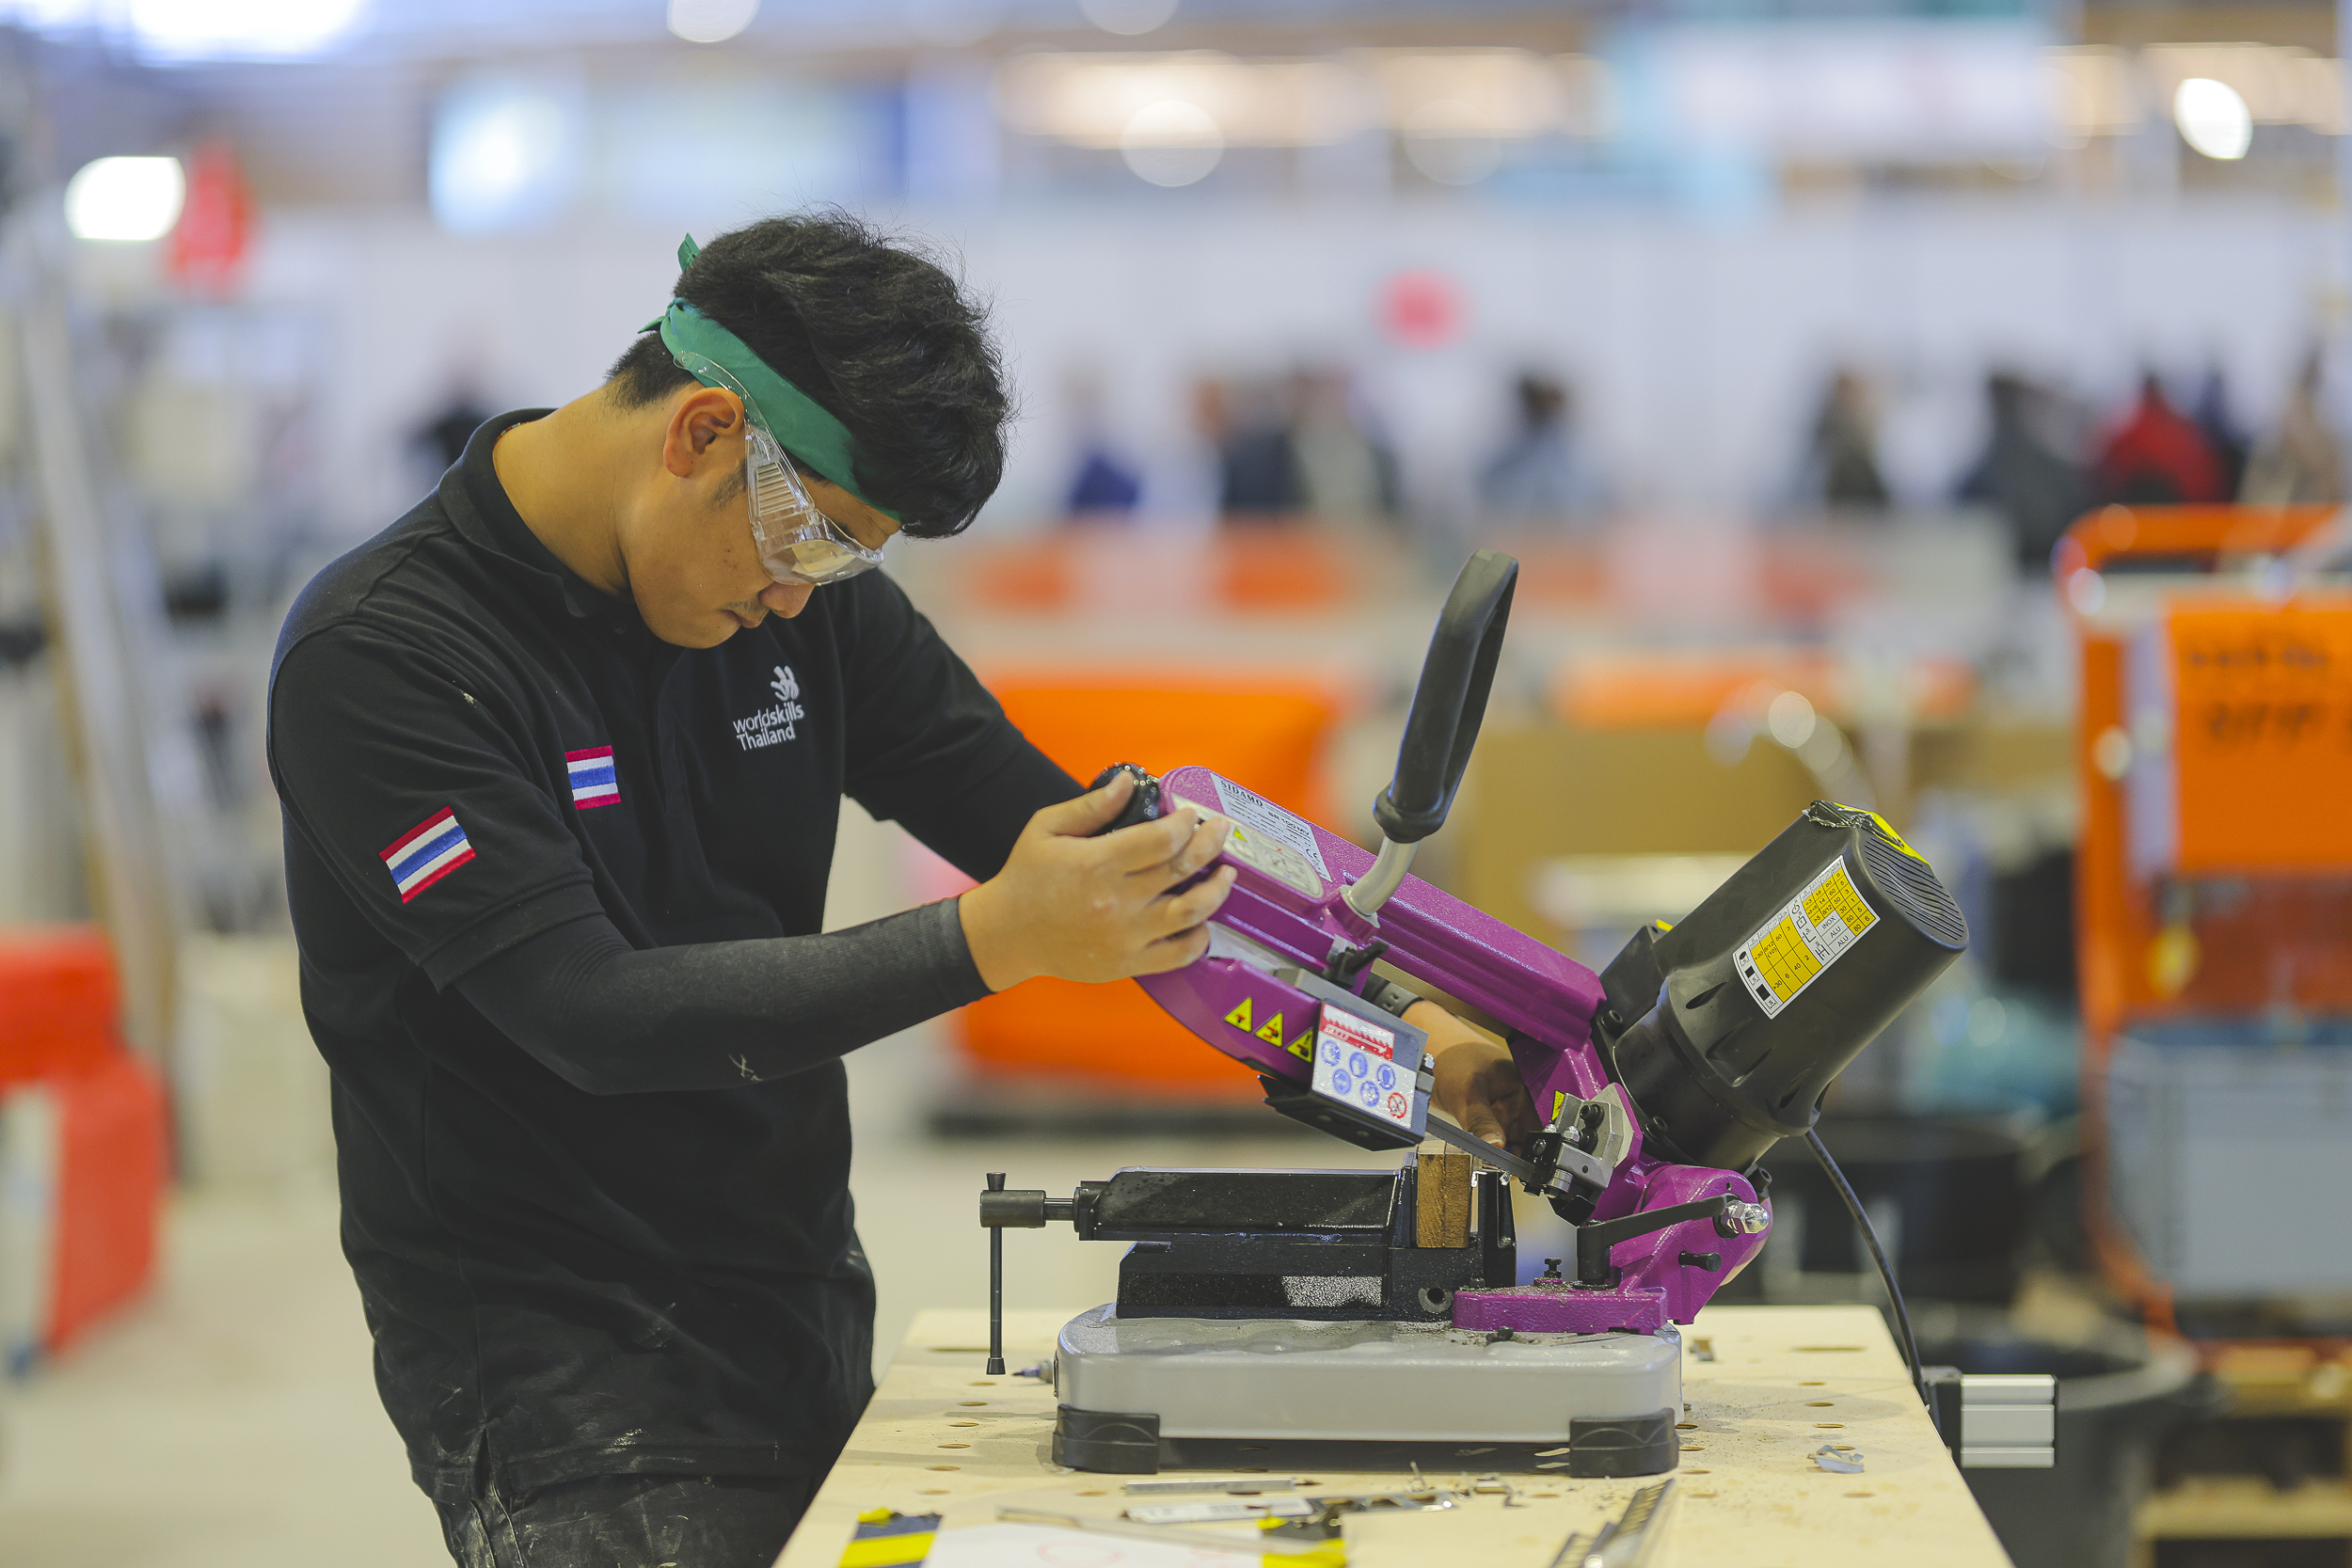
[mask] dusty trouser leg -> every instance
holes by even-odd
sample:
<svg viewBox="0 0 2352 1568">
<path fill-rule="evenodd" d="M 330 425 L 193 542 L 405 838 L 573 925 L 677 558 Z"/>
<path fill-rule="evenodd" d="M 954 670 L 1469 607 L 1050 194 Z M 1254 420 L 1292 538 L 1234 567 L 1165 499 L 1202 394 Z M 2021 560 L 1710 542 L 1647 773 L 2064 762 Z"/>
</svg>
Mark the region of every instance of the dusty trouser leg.
<svg viewBox="0 0 2352 1568">
<path fill-rule="evenodd" d="M 807 1478 L 763 1476 L 689 1477 L 640 1475 L 589 1478 L 510 1495 L 487 1485 L 482 1497 L 442 1507 L 445 1535 L 457 1568 L 771 1568 L 808 1504 L 817 1484 Z"/>
<path fill-rule="evenodd" d="M 438 1504 L 446 1544 L 457 1568 L 499 1568 L 502 1559 L 492 1549 L 490 1528 L 485 1518 L 484 1503 L 470 1497 Z"/>
</svg>

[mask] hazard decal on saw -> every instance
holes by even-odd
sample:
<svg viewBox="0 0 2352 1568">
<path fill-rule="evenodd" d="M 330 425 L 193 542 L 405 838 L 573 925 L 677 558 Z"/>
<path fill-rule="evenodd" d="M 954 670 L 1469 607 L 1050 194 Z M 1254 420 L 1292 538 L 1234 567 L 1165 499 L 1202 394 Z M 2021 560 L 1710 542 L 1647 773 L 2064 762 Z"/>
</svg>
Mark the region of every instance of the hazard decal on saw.
<svg viewBox="0 0 2352 1568">
<path fill-rule="evenodd" d="M 1294 1038 L 1285 1041 L 1285 1014 L 1277 1010 L 1261 1024 L 1256 1020 L 1252 999 L 1246 997 L 1222 1021 L 1265 1043 L 1281 1048 L 1294 1056 L 1311 1063 L 1316 1024 L 1311 1015 L 1302 1031 Z"/>
</svg>

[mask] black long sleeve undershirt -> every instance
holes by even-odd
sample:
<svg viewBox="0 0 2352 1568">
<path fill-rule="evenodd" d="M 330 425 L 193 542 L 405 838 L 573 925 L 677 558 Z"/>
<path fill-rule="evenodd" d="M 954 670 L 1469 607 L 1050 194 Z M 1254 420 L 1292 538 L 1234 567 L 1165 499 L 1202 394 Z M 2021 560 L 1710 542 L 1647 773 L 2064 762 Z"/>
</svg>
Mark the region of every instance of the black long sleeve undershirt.
<svg viewBox="0 0 2352 1568">
<path fill-rule="evenodd" d="M 572 1085 L 594 1094 L 730 1088 L 796 1073 L 988 994 L 972 960 L 953 898 L 849 928 L 825 934 L 636 949 L 601 915 L 569 922 L 528 939 L 459 977 L 455 987 L 485 1018 Z"/>
</svg>

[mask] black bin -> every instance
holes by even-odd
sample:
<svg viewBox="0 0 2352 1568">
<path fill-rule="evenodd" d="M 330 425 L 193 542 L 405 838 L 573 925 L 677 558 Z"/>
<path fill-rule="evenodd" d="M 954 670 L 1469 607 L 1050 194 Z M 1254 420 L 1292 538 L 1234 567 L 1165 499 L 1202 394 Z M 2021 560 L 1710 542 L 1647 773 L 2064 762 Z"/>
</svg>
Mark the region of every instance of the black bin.
<svg viewBox="0 0 2352 1568">
<path fill-rule="evenodd" d="M 2017 1568 L 2125 1568 L 2130 1559 L 2132 1517 L 2152 1490 L 2158 1447 L 2175 1427 L 2210 1412 L 2218 1396 L 2185 1348 L 2156 1344 L 2127 1325 L 2115 1324 L 2071 1342 L 2019 1334 L 2000 1313 L 1930 1307 L 1918 1320 L 1923 1362 L 1977 1373 L 2045 1373 L 2058 1379 L 2056 1465 L 2047 1469 L 1963 1468 L 1963 1475 Z"/>
</svg>

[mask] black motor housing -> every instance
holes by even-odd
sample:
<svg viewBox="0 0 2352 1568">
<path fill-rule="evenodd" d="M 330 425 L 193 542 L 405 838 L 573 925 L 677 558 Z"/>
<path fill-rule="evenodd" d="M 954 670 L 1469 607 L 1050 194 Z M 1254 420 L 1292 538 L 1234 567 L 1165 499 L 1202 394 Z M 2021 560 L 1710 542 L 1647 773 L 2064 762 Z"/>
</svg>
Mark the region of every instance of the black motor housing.
<svg viewBox="0 0 2352 1568">
<path fill-rule="evenodd" d="M 1601 974 L 1607 1003 L 1596 1020 L 1596 1034 L 1612 1070 L 1629 1097 L 1649 1147 L 1678 1162 L 1743 1171 L 1777 1140 L 1807 1132 L 1829 1084 L 1967 944 L 1965 917 L 1927 863 L 1870 812 L 1818 800 L 1677 926 L 1643 928 Z"/>
</svg>

